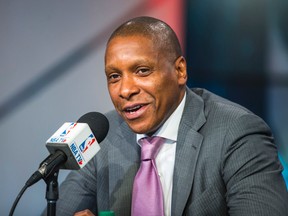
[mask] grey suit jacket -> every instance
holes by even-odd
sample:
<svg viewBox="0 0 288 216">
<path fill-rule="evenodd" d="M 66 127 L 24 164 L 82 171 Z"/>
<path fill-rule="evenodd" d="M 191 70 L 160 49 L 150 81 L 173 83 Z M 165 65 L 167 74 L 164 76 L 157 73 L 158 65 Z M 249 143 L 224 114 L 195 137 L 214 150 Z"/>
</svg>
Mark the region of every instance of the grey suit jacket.
<svg viewBox="0 0 288 216">
<path fill-rule="evenodd" d="M 173 216 L 190 215 L 288 215 L 288 203 L 287 192 L 284 181 L 281 175 L 282 167 L 277 158 L 277 151 L 269 128 L 261 119 L 244 108 L 236 104 L 215 95 L 203 89 L 187 89 L 187 94 L 184 111 L 180 124 L 178 135 L 173 182 L 172 205 L 171 210 Z M 107 114 L 110 124 L 110 129 L 106 138 L 101 144 L 101 149 L 92 161 L 81 170 L 71 172 L 60 188 L 60 197 L 57 203 L 57 215 L 71 215 L 75 212 L 89 208 L 95 213 L 105 210 L 113 210 L 116 216 L 125 216 L 130 215 L 132 184 L 140 163 L 140 149 L 136 142 L 136 136 L 118 114 L 114 111 Z"/>
</svg>

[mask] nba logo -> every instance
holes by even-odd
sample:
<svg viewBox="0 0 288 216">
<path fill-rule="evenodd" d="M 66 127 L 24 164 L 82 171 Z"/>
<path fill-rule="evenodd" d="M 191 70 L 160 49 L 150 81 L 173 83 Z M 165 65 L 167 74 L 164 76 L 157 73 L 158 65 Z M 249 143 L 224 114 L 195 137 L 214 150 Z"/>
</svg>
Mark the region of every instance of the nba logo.
<svg viewBox="0 0 288 216">
<path fill-rule="evenodd" d="M 91 135 L 79 146 L 79 148 L 82 153 L 86 153 L 85 152 L 89 147 L 90 146 L 96 141 L 96 139 L 93 134 L 89 134 Z"/>
<path fill-rule="evenodd" d="M 72 129 L 76 127 L 77 123 L 71 123 L 68 128 L 63 131 L 60 136 L 64 136 L 68 135 L 71 131 Z"/>
</svg>

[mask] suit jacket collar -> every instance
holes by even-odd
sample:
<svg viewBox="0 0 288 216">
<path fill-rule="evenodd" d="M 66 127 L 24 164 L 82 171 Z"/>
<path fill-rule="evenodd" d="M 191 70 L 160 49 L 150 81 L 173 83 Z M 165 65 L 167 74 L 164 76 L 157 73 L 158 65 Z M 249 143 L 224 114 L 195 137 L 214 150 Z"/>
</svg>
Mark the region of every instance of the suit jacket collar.
<svg viewBox="0 0 288 216">
<path fill-rule="evenodd" d="M 197 95 L 189 89 L 187 87 L 187 96 L 183 113 L 179 128 L 178 135 L 174 172 L 173 181 L 172 204 L 172 210 L 171 215 L 183 215 L 185 211 L 185 206 L 189 198 L 189 196 L 192 190 L 195 169 L 198 155 L 201 145 L 203 139 L 202 135 L 197 131 L 202 127 L 206 120 L 204 113 L 204 103 L 201 97 Z"/>
</svg>

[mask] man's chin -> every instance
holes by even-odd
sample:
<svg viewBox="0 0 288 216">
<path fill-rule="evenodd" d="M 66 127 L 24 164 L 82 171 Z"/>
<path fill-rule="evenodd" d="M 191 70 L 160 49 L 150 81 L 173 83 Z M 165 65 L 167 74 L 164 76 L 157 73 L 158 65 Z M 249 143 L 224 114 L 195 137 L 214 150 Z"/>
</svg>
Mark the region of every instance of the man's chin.
<svg viewBox="0 0 288 216">
<path fill-rule="evenodd" d="M 129 124 L 128 122 L 129 129 L 130 128 L 134 133 L 139 134 L 147 134 L 149 136 L 153 134 L 155 133 L 153 132 L 157 131 L 152 129 L 152 128 L 146 126 L 146 127 L 142 125 Z"/>
</svg>

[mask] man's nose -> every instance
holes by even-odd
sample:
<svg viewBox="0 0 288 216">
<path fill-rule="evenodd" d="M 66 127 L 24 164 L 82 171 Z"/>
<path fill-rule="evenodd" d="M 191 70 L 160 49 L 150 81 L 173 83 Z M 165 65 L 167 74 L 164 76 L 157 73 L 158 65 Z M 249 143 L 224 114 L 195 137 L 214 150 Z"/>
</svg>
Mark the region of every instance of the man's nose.
<svg viewBox="0 0 288 216">
<path fill-rule="evenodd" d="M 134 95 L 138 94 L 139 92 L 140 91 L 136 80 L 129 76 L 123 76 L 121 82 L 120 91 L 119 93 L 121 98 L 128 100 Z"/>
</svg>

